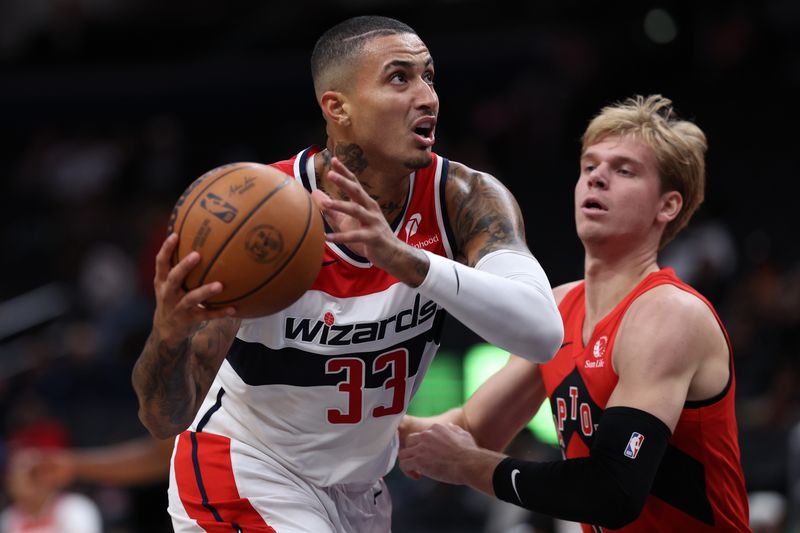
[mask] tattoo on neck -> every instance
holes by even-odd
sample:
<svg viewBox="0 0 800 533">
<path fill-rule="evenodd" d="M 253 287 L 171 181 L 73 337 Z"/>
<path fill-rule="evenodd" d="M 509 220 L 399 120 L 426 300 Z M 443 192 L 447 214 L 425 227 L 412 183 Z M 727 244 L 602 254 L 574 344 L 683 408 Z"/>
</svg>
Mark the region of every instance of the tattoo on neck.
<svg viewBox="0 0 800 533">
<path fill-rule="evenodd" d="M 379 204 L 382 211 L 388 219 L 392 218 L 392 215 L 398 212 L 402 207 L 400 203 L 393 201 L 389 201 L 381 202 L 379 198 L 376 195 L 374 198 Z"/>
<path fill-rule="evenodd" d="M 350 143 L 352 144 L 337 144 L 334 148 L 336 157 L 350 170 L 357 175 L 361 174 L 366 169 L 368 162 L 361 147 L 356 144 Z"/>
<path fill-rule="evenodd" d="M 324 149 L 321 153 L 323 168 L 322 169 L 322 173 L 326 173 L 330 169 L 332 157 L 330 151 Z"/>
</svg>

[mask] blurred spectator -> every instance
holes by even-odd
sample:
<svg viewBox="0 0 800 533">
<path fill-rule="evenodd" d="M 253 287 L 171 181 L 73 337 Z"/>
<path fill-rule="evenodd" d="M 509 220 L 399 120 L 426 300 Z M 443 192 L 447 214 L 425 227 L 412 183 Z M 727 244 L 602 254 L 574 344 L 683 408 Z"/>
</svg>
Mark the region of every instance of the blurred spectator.
<svg viewBox="0 0 800 533">
<path fill-rule="evenodd" d="M 784 533 L 786 525 L 786 499 L 781 493 L 764 491 L 752 492 L 749 497 L 750 513 L 750 523 L 753 533 Z"/>
<path fill-rule="evenodd" d="M 6 469 L 5 486 L 10 503 L 0 516 L 0 533 L 102 533 L 102 521 L 100 512 L 96 504 L 85 495 L 63 491 L 60 486 L 51 483 L 51 478 L 40 468 L 39 457 L 48 449 L 59 449 L 67 445 L 66 430 L 59 424 L 51 420 L 42 420 L 19 430 L 9 438 L 11 452 Z"/>
</svg>

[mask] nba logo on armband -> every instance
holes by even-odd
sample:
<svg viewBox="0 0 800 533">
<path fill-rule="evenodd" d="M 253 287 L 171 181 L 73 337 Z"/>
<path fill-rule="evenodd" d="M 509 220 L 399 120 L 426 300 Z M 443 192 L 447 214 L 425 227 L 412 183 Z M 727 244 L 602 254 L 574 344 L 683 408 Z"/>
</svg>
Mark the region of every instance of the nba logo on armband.
<svg viewBox="0 0 800 533">
<path fill-rule="evenodd" d="M 634 459 L 636 458 L 638 454 L 642 444 L 645 437 L 637 432 L 633 432 L 626 447 L 624 454 L 627 457 Z"/>
</svg>

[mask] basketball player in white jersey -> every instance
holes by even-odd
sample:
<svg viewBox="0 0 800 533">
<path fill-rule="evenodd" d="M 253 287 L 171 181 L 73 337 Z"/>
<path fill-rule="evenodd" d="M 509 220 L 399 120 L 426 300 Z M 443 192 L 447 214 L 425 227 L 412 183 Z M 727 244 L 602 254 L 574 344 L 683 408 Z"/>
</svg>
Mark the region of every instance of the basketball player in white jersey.
<svg viewBox="0 0 800 533">
<path fill-rule="evenodd" d="M 140 406 L 140 419 L 155 437 L 177 436 L 172 463 L 168 506 L 176 532 L 224 531 L 295 532 L 389 532 L 391 502 L 381 478 L 394 466 L 398 444 L 397 427 L 434 356 L 445 311 L 501 348 L 542 361 L 550 358 L 561 344 L 563 328 L 546 275 L 526 246 L 522 217 L 515 199 L 497 179 L 432 153 L 439 103 L 433 84 L 434 68 L 430 52 L 412 29 L 399 21 L 382 17 L 357 17 L 338 24 L 319 38 L 311 58 L 316 96 L 327 125 L 326 147 L 310 147 L 273 166 L 303 182 L 324 214 L 328 241 L 319 277 L 301 299 L 279 313 L 255 319 L 237 320 L 235 309 L 208 310 L 198 305 L 222 289 L 217 281 L 185 293 L 181 283 L 199 260 L 195 251 L 171 269 L 169 261 L 178 237 L 170 234 L 156 258 L 156 305 L 152 331 L 132 374 Z"/>
</svg>

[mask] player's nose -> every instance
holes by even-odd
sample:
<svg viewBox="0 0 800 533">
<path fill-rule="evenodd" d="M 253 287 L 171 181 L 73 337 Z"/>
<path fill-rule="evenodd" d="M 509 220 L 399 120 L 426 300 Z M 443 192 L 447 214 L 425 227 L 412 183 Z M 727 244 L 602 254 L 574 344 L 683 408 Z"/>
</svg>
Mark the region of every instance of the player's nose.
<svg viewBox="0 0 800 533">
<path fill-rule="evenodd" d="M 416 107 L 420 108 L 429 109 L 435 113 L 438 112 L 439 99 L 437 94 L 434 89 L 433 85 L 420 77 L 415 85 L 415 101 Z"/>
<path fill-rule="evenodd" d="M 598 165 L 589 172 L 588 177 L 588 186 L 591 188 L 595 188 L 606 189 L 608 186 L 608 169 L 606 164 L 604 163 Z"/>
</svg>

